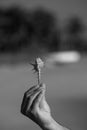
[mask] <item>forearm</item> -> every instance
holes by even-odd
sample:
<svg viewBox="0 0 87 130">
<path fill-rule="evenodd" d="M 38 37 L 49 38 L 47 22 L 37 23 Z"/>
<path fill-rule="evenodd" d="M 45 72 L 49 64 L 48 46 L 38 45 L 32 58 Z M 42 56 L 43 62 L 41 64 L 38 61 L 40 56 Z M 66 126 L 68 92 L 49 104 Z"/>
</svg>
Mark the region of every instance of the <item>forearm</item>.
<svg viewBox="0 0 87 130">
<path fill-rule="evenodd" d="M 42 129 L 45 130 L 70 130 L 66 128 L 57 123 L 54 119 L 52 122 L 53 123 L 51 123 L 48 125 L 43 126 Z"/>
</svg>

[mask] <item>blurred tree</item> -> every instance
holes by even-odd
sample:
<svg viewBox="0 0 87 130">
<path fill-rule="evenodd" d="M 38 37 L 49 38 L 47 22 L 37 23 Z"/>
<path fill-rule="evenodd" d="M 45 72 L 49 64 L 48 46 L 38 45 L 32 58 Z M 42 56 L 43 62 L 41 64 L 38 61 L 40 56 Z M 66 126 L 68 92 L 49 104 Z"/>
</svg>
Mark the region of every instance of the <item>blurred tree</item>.
<svg viewBox="0 0 87 130">
<path fill-rule="evenodd" d="M 60 30 L 57 25 L 58 25 L 57 20 L 56 20 L 54 15 L 50 12 L 43 8 L 38 8 L 32 11 L 28 10 L 24 10 L 19 7 L 9 7 L 11 8 L 1 9 L 0 10 L 0 51 L 5 52 L 16 52 L 24 48 L 28 48 L 31 46 L 35 46 L 38 48 L 43 49 L 43 48 L 50 51 L 57 51 L 59 47 L 60 39 Z"/>
<path fill-rule="evenodd" d="M 71 50 L 76 50 L 81 51 L 82 49 L 83 43 L 84 41 L 82 36 L 84 36 L 82 34 L 84 30 L 84 26 L 80 18 L 79 17 L 75 17 L 75 16 L 71 18 L 70 19 L 66 27 L 66 31 L 65 31 L 67 36 L 66 37 L 66 42 L 65 40 L 66 44 L 65 43 L 66 47 L 67 48 Z"/>
<path fill-rule="evenodd" d="M 36 9 L 33 13 L 32 17 L 32 21 L 34 29 L 33 32 L 34 30 L 34 40 L 38 42 L 37 43 L 38 47 L 48 49 L 46 50 L 51 50 L 53 51 L 58 50 L 58 46 L 60 38 L 59 31 L 57 28 L 57 23 L 56 25 L 57 20 L 55 18 L 53 14 L 45 9 L 41 8 Z"/>
<path fill-rule="evenodd" d="M 28 34 L 27 29 L 26 23 L 27 19 L 27 18 L 29 15 L 27 16 L 26 12 L 20 8 L 18 7 L 10 7 L 10 8 L 2 10 L 1 8 L 0 13 L 0 50 L 3 51 L 9 51 L 11 52 L 19 50 L 24 47 L 29 46 L 30 44 L 29 40 L 31 36 Z"/>
</svg>

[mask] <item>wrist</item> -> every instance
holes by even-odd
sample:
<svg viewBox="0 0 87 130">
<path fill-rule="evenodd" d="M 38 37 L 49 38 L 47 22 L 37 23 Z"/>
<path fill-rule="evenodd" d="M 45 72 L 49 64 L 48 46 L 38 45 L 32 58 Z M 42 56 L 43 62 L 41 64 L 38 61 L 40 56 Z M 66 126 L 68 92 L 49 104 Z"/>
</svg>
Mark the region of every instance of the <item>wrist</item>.
<svg viewBox="0 0 87 130">
<path fill-rule="evenodd" d="M 51 122 L 49 124 L 45 125 L 44 125 L 42 129 L 45 130 L 63 130 L 65 129 L 52 118 Z"/>
</svg>

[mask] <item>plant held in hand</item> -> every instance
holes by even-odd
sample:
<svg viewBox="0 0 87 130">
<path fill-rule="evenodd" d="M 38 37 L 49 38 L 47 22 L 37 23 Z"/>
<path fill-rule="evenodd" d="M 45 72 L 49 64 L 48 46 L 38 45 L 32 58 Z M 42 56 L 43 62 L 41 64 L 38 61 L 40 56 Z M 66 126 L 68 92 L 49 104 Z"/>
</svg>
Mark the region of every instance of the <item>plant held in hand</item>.
<svg viewBox="0 0 87 130">
<path fill-rule="evenodd" d="M 43 68 L 44 64 L 44 63 L 40 58 L 36 58 L 35 63 L 34 64 L 30 64 L 35 68 L 32 69 L 36 72 L 34 73 L 37 73 L 38 79 L 38 85 L 40 85 L 41 77 L 41 68 Z"/>
</svg>

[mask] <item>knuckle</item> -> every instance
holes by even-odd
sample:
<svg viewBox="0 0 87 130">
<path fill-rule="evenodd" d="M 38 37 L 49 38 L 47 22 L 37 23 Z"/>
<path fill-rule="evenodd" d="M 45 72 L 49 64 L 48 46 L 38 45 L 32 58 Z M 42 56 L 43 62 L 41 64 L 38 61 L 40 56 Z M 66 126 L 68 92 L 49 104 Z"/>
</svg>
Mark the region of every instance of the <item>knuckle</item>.
<svg viewBox="0 0 87 130">
<path fill-rule="evenodd" d="M 20 110 L 20 111 L 22 114 L 27 116 L 27 114 L 31 113 L 29 112 L 31 111 L 26 108 L 28 107 L 22 107 Z"/>
<path fill-rule="evenodd" d="M 29 117 L 31 113 L 31 111 L 26 109 L 25 111 L 22 111 L 22 114 Z"/>
</svg>

